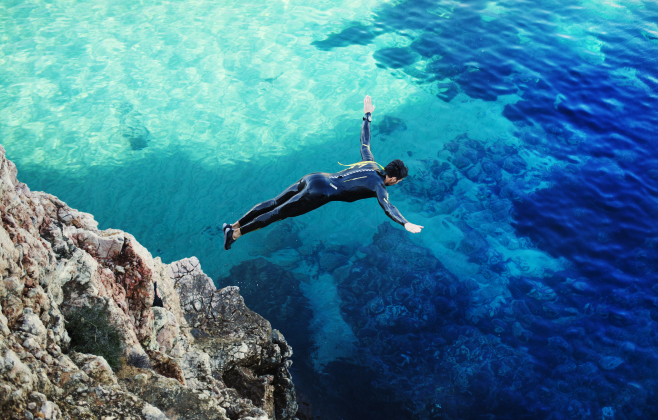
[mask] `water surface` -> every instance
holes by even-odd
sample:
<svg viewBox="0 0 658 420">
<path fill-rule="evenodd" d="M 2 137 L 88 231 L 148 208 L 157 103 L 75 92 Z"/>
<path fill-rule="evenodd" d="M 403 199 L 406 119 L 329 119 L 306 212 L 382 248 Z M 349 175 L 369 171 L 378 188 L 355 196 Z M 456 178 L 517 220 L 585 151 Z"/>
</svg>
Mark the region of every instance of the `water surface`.
<svg viewBox="0 0 658 420">
<path fill-rule="evenodd" d="M 294 381 L 321 418 L 419 418 L 645 419 L 657 417 L 658 322 L 658 153 L 656 149 L 658 6 L 650 1 L 371 1 L 275 2 L 255 1 L 113 2 L 65 1 L 2 2 L 0 11 L 0 139 L 19 169 L 19 179 L 34 189 L 53 193 L 75 208 L 94 214 L 101 227 L 127 230 L 165 263 L 195 254 L 219 286 L 238 284 L 248 304 L 284 333 L 295 349 Z M 411 169 L 409 179 L 390 189 L 391 200 L 411 222 L 426 226 L 421 234 L 412 236 L 388 220 L 374 200 L 331 204 L 309 214 L 244 236 L 229 253 L 221 249 L 220 224 L 234 221 L 254 204 L 272 197 L 308 172 L 341 170 L 338 164 L 358 161 L 362 100 L 369 93 L 375 105 L 372 151 L 380 164 L 401 157 Z"/>
</svg>

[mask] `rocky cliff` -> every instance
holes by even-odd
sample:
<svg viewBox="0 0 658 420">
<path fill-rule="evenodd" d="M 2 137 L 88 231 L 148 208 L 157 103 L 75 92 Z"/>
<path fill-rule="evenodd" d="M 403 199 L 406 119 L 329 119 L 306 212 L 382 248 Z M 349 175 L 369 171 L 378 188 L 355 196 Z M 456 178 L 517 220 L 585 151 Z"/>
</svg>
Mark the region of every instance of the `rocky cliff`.
<svg viewBox="0 0 658 420">
<path fill-rule="evenodd" d="M 292 350 L 278 331 L 272 329 L 268 321 L 246 307 L 237 287 L 216 290 L 211 279 L 204 274 L 196 257 L 168 264 L 154 257 L 128 233 L 112 229 L 100 231 L 91 215 L 76 211 L 54 196 L 41 192 L 34 192 L 17 180 L 17 170 L 0 145 L 0 306 L 0 410 L 4 418 L 89 419 L 232 419 L 294 419 L 297 409 L 294 388 L 288 371 Z M 120 330 L 122 356 L 120 365 L 113 369 L 102 356 L 74 352 L 66 318 L 80 308 L 102 308 L 109 312 L 109 322 Z M 153 306 L 156 285 L 163 307 Z"/>
</svg>

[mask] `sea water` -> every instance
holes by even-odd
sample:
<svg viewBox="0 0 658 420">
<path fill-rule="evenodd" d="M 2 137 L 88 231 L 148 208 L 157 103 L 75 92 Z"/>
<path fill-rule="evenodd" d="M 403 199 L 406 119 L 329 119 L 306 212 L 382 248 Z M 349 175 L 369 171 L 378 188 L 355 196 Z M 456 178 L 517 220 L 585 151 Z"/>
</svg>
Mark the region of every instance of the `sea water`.
<svg viewBox="0 0 658 420">
<path fill-rule="evenodd" d="M 310 401 L 315 416 L 325 419 L 407 418 L 658 419 L 658 282 L 658 153 L 657 149 L 658 7 L 653 1 L 467 1 L 163 1 L 5 0 L 0 5 L 0 141 L 19 168 L 19 179 L 34 189 L 55 194 L 71 206 L 94 215 L 102 228 L 122 228 L 166 262 L 195 255 L 218 286 L 239 285 L 248 305 L 281 330 L 295 348 L 293 378 L 303 401 Z M 390 188 L 391 200 L 409 221 L 426 227 L 412 236 L 386 217 L 375 200 L 330 204 L 313 212 L 244 236 L 228 251 L 222 250 L 221 223 L 233 222 L 256 203 L 273 197 L 308 172 L 338 172 L 341 163 L 358 162 L 363 97 L 373 97 L 372 150 L 379 164 L 399 157 L 410 167 L 410 177 Z"/>
</svg>

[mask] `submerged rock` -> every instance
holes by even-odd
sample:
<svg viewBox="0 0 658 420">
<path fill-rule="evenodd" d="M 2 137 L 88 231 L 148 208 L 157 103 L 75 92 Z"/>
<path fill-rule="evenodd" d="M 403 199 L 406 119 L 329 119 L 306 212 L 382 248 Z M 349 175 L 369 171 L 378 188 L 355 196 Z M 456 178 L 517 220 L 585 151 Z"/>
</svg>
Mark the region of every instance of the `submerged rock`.
<svg viewBox="0 0 658 420">
<path fill-rule="evenodd" d="M 152 137 L 149 130 L 143 125 L 142 118 L 142 114 L 134 108 L 132 104 L 128 103 L 125 103 L 120 106 L 118 110 L 120 114 L 120 122 L 119 133 L 129 144 L 132 150 L 141 150 L 147 147 Z"/>
<path fill-rule="evenodd" d="M 384 115 L 382 121 L 374 126 L 378 130 L 379 134 L 387 136 L 391 134 L 396 131 L 406 131 L 407 127 L 405 122 L 402 119 L 388 115 Z"/>
</svg>

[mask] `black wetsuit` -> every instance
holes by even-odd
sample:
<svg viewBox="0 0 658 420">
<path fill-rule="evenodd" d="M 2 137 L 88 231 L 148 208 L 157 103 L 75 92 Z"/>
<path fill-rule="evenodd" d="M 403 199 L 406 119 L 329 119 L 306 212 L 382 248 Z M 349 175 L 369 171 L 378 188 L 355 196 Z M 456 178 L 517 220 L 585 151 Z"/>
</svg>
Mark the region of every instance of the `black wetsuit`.
<svg viewBox="0 0 658 420">
<path fill-rule="evenodd" d="M 361 162 L 337 173 L 313 173 L 306 175 L 275 198 L 261 203 L 254 207 L 239 220 L 241 234 L 245 234 L 267 226 L 272 223 L 290 217 L 298 216 L 318 208 L 327 203 L 333 201 L 353 202 L 362 199 L 376 197 L 387 215 L 396 222 L 402 225 L 408 222 L 389 201 L 388 196 L 384 182 L 385 174 L 375 162 L 370 149 L 370 124 L 371 114 L 367 113 L 363 120 L 361 135 Z"/>
</svg>

